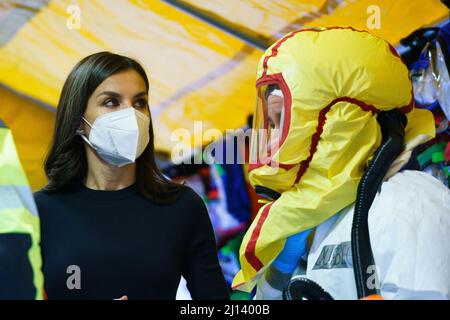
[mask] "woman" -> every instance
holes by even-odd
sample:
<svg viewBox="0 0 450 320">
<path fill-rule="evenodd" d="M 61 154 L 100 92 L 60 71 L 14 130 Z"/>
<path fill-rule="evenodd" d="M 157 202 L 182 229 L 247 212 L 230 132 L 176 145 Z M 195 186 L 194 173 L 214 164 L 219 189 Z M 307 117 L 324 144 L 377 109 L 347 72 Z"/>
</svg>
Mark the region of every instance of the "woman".
<svg viewBox="0 0 450 320">
<path fill-rule="evenodd" d="M 49 299 L 113 299 L 123 297 L 131 299 L 174 299 L 181 275 L 187 280 L 188 288 L 193 299 L 228 299 L 228 291 L 218 261 L 213 231 L 204 203 L 191 189 L 168 181 L 157 168 L 154 158 L 154 139 L 148 103 L 149 81 L 142 66 L 130 58 L 103 51 L 87 57 L 77 64 L 64 84 L 57 111 L 53 142 L 45 163 L 45 170 L 49 181 L 46 187 L 34 195 L 41 216 L 41 243 L 46 293 Z"/>
</svg>

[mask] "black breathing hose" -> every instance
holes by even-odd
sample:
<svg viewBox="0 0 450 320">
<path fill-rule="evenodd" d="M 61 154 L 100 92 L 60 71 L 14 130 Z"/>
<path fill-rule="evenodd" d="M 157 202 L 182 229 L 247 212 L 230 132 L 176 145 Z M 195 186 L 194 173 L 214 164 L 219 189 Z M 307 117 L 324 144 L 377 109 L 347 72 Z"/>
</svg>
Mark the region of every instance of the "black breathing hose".
<svg viewBox="0 0 450 320">
<path fill-rule="evenodd" d="M 406 117 L 402 112 L 395 110 L 385 112 L 381 112 L 377 119 L 381 127 L 383 139 L 382 145 L 376 152 L 373 160 L 368 167 L 359 184 L 357 194 L 351 234 L 351 242 L 353 261 L 353 265 L 358 297 L 360 299 L 373 294 L 378 294 L 378 289 L 376 285 L 373 285 L 373 276 L 376 271 L 373 255 L 371 248 L 368 225 L 368 216 L 369 210 L 386 173 L 392 163 L 403 150 L 404 135 L 404 131 L 407 121 Z"/>
<path fill-rule="evenodd" d="M 351 237 L 351 241 L 354 271 L 358 297 L 360 299 L 378 293 L 378 288 L 370 282 L 374 272 L 375 268 L 369 268 L 375 266 L 374 260 L 371 248 L 368 225 L 368 213 L 377 192 L 391 164 L 403 150 L 404 130 L 406 126 L 407 120 L 405 115 L 399 111 L 394 110 L 386 112 L 381 112 L 377 119 L 381 127 L 383 140 L 382 144 L 376 152 L 372 161 L 363 176 L 359 184 L 358 188 L 352 227 Z M 291 279 L 283 291 L 283 300 L 333 300 L 333 297 L 320 286 L 312 280 L 299 276 Z"/>
<path fill-rule="evenodd" d="M 311 300 L 333 300 L 332 296 L 316 283 L 309 279 L 302 277 L 293 277 L 289 282 L 286 287 L 283 291 L 283 300 L 304 300 L 302 299 Z"/>
</svg>

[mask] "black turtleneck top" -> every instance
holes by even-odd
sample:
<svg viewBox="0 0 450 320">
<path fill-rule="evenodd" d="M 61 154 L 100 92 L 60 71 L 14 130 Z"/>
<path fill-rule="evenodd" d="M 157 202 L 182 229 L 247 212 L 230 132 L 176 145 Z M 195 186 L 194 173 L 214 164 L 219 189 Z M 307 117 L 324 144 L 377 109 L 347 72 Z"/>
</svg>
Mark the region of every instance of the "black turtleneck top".
<svg viewBox="0 0 450 320">
<path fill-rule="evenodd" d="M 42 191 L 35 193 L 35 200 L 39 211 L 41 223 L 41 243 L 45 289 L 48 299 L 115 299 L 126 295 L 130 299 L 175 299 L 181 275 L 186 279 L 188 288 L 193 299 L 228 299 L 229 293 L 218 261 L 213 229 L 204 203 L 196 193 L 186 187 L 175 203 L 164 205 L 157 204 L 141 195 L 136 185 L 117 191 L 101 191 L 89 189 L 80 184 L 68 192 L 62 193 L 46 193 Z"/>
</svg>

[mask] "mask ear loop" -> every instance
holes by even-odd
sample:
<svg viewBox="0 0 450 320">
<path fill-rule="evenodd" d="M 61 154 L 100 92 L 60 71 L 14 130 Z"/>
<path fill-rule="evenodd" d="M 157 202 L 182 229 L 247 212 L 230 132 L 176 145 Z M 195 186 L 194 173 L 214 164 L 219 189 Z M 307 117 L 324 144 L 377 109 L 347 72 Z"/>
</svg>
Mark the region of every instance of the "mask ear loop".
<svg viewBox="0 0 450 320">
<path fill-rule="evenodd" d="M 86 136 L 84 130 L 80 128 L 76 130 L 76 134 L 80 136 L 89 146 L 95 150 L 98 150 L 95 147 Z M 91 127 L 92 130 L 93 126 L 83 117 L 82 118 L 82 119 L 87 125 Z"/>
<path fill-rule="evenodd" d="M 144 113 L 134 108 L 133 108 L 136 115 L 142 119 L 146 119 L 144 120 L 150 119 L 150 110 L 148 108 L 149 114 L 149 115 L 147 115 Z"/>
</svg>

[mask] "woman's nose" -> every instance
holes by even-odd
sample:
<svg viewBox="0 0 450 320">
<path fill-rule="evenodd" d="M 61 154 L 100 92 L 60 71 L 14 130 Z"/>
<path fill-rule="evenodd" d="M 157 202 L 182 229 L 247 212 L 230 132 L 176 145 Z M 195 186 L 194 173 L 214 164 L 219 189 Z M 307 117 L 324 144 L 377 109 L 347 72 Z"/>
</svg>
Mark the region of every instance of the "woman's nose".
<svg viewBox="0 0 450 320">
<path fill-rule="evenodd" d="M 132 103 L 131 101 L 123 101 L 119 107 L 118 110 L 121 110 L 129 108 L 133 108 Z"/>
</svg>

